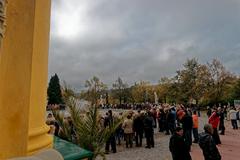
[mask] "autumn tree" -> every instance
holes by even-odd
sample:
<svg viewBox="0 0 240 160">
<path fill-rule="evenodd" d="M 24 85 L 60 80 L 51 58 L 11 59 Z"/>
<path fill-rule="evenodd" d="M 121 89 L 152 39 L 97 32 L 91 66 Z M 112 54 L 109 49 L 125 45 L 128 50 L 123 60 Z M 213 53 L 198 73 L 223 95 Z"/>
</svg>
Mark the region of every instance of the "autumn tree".
<svg viewBox="0 0 240 160">
<path fill-rule="evenodd" d="M 173 84 L 172 79 L 173 78 L 164 77 L 159 80 L 159 84 L 156 87 L 156 91 L 159 97 L 160 101 L 160 102 L 164 103 L 173 102 L 172 99 L 174 97 L 173 94 L 173 90 L 171 88 Z"/>
<path fill-rule="evenodd" d="M 70 98 L 68 97 L 77 97 L 75 92 L 73 88 L 68 84 L 67 83 L 66 81 L 63 81 L 62 93 L 64 101 L 66 101 L 66 100 Z"/>
<path fill-rule="evenodd" d="M 200 66 L 200 65 L 196 59 L 194 57 L 193 59 L 189 59 L 183 64 L 184 68 L 183 70 L 177 71 L 177 79 L 180 89 L 181 96 L 184 102 L 189 102 L 190 99 L 197 99 L 198 96 L 196 90 L 196 85 L 198 77 L 198 70 Z"/>
<path fill-rule="evenodd" d="M 209 95 L 211 99 L 212 103 L 214 103 L 216 104 L 225 100 L 228 99 L 227 95 L 229 95 L 229 91 L 233 83 L 236 78 L 233 74 L 226 70 L 226 69 L 220 61 L 216 59 L 213 59 L 212 63 L 208 63 L 208 67 L 211 75 L 210 78 L 210 87 Z"/>
<path fill-rule="evenodd" d="M 172 86 L 172 90 L 175 90 L 175 96 L 178 102 L 184 103 L 188 103 L 192 104 L 193 103 L 198 105 L 199 103 L 202 104 L 203 102 L 208 103 L 209 101 L 209 93 L 211 86 L 211 74 L 207 65 L 201 64 L 194 60 L 191 60 L 186 63 L 188 63 L 185 67 L 183 71 L 179 71 L 177 72 L 177 76 L 175 78 L 175 82 Z"/>
<path fill-rule="evenodd" d="M 233 87 L 232 98 L 236 100 L 239 100 L 240 98 L 240 79 L 239 77 L 236 81 L 236 82 Z"/>
<path fill-rule="evenodd" d="M 86 95 L 85 98 L 94 104 L 97 105 L 98 101 L 99 98 L 100 100 L 100 96 L 103 91 L 107 89 L 107 87 L 103 82 L 102 83 L 98 77 L 94 76 L 92 79 L 88 80 L 85 82 L 85 86 L 87 89 L 87 91 L 85 95 Z"/>
<path fill-rule="evenodd" d="M 127 85 L 128 87 L 127 83 L 124 83 L 122 79 L 119 77 L 118 78 L 115 82 L 114 84 L 113 82 L 113 96 L 118 99 L 120 104 L 122 104 L 122 100 L 125 104 L 127 97 Z"/>
<path fill-rule="evenodd" d="M 143 102 L 147 102 L 149 99 L 149 88 L 148 88 L 150 84 L 149 82 L 141 81 L 139 83 L 135 83 L 133 87 L 132 85 L 132 95 L 134 102 L 139 102 L 137 103 Z"/>
<path fill-rule="evenodd" d="M 208 93 L 210 89 L 211 80 L 209 79 L 211 79 L 211 75 L 209 70 L 207 66 L 207 65 L 200 64 L 198 69 L 197 71 L 197 75 L 196 82 L 194 88 L 195 93 L 196 93 L 194 98 L 195 98 L 197 105 L 200 101 L 201 104 L 203 100 L 207 98 L 206 95 L 208 95 Z"/>
</svg>

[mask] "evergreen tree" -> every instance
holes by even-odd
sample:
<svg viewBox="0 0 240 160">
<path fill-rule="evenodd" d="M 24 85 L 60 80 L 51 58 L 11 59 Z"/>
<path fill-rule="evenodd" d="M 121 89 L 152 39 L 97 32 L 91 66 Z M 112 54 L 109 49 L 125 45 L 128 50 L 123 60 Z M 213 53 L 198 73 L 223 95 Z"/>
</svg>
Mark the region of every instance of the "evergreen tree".
<svg viewBox="0 0 240 160">
<path fill-rule="evenodd" d="M 47 92 L 48 96 L 48 104 L 62 104 L 63 102 L 62 98 L 61 89 L 58 76 L 57 75 L 56 73 L 55 75 L 51 77 L 48 88 Z"/>
</svg>

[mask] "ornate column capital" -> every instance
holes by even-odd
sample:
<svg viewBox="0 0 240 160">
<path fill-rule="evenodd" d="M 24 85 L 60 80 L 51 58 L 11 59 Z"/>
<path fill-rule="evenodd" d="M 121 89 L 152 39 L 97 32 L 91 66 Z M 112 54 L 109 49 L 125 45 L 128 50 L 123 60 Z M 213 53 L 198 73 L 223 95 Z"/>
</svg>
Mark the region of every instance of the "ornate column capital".
<svg viewBox="0 0 240 160">
<path fill-rule="evenodd" d="M 7 0 L 0 0 L 0 47 L 1 45 L 2 40 L 4 33 L 5 24 L 6 12 L 6 8 Z"/>
</svg>

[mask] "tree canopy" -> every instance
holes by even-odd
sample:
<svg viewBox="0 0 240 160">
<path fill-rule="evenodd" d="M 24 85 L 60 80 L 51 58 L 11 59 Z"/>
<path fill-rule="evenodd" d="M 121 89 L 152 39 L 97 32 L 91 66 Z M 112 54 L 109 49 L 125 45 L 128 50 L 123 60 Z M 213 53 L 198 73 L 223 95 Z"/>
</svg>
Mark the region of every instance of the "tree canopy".
<svg viewBox="0 0 240 160">
<path fill-rule="evenodd" d="M 199 63 L 197 59 L 193 58 L 194 59 L 187 59 L 183 65 L 183 69 L 177 70 L 175 75 L 171 77 L 160 77 L 158 84 L 152 84 L 146 81 L 138 81 L 134 84 L 129 86 L 128 84 L 123 81 L 121 77 L 120 77 L 112 84 L 112 88 L 108 89 L 106 85 L 97 77 L 95 76 L 91 79 L 86 81 L 85 86 L 88 89 L 82 92 L 81 97 L 96 104 L 98 103 L 100 98 L 106 98 L 105 103 L 140 103 L 149 102 L 154 103 L 156 95 L 158 98 L 158 102 L 163 103 L 175 103 L 203 105 L 215 104 L 233 102 L 234 99 L 240 99 L 240 78 L 236 75 L 228 71 L 220 61 L 214 58 L 211 62 L 204 64 Z M 52 90 L 48 88 L 48 93 L 52 93 Z M 51 98 L 50 96 L 49 101 L 52 102 Z"/>
</svg>

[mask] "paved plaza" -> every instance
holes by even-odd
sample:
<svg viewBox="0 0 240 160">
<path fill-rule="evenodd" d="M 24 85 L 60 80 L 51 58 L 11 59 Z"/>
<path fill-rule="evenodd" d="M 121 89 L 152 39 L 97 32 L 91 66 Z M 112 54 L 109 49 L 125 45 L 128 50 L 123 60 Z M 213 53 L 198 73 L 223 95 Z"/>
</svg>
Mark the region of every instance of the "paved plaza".
<svg viewBox="0 0 240 160">
<path fill-rule="evenodd" d="M 162 133 L 157 132 L 157 130 L 155 130 L 155 148 L 149 149 L 144 148 L 145 144 L 145 139 L 143 139 L 143 147 L 139 148 L 134 146 L 133 148 L 125 148 L 125 143 L 124 141 L 122 145 L 117 146 L 117 153 L 114 154 L 112 153 L 106 156 L 108 160 L 170 160 L 172 159 L 168 147 L 170 135 L 165 135 Z M 222 136 L 221 137 L 222 145 L 218 147 L 220 152 L 222 156 L 222 160 L 238 160 L 240 156 L 240 138 L 239 140 L 240 133 L 240 129 L 238 130 L 234 130 L 231 128 L 230 121 L 226 121 L 226 135 Z M 192 157 L 193 160 L 204 160 L 201 149 L 199 148 L 198 144 L 193 144 L 191 153 Z M 200 129 L 199 133 L 203 131 L 203 125 L 207 122 L 207 118 L 206 117 L 202 118 L 202 117 L 198 120 L 200 120 Z"/>
</svg>

